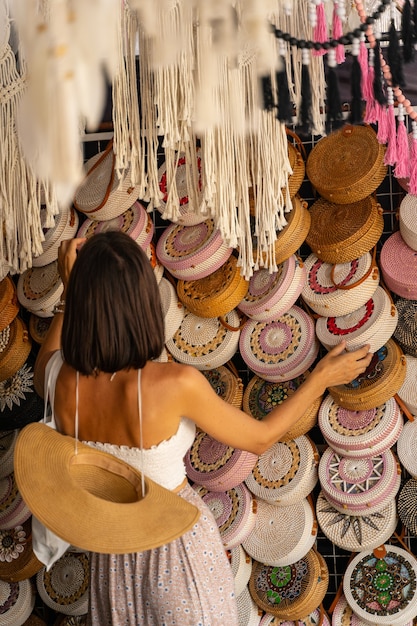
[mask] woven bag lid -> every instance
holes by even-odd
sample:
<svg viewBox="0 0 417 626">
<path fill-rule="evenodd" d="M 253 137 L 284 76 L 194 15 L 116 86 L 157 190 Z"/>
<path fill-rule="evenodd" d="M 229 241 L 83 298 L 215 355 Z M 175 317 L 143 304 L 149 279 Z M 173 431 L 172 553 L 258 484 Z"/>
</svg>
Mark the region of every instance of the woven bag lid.
<svg viewBox="0 0 417 626">
<path fill-rule="evenodd" d="M 318 524 L 324 535 L 334 544 L 348 552 L 360 552 L 366 550 L 371 550 L 381 545 L 390 539 L 397 526 L 397 515 L 395 498 L 391 500 L 385 508 L 378 512 L 362 516 L 351 515 L 342 513 L 333 507 L 321 491 L 317 497 L 316 512 Z"/>
<path fill-rule="evenodd" d="M 212 491 L 226 491 L 235 487 L 245 480 L 254 466 L 258 457 L 257 455 L 247 451 L 237 449 L 219 442 L 203 431 L 198 431 L 192 445 L 185 455 L 184 460 L 187 475 L 191 481 L 203 486 Z"/>
<path fill-rule="evenodd" d="M 346 204 L 335 204 L 323 198 L 317 200 L 310 206 L 311 225 L 306 240 L 313 253 L 325 262 L 336 264 L 345 263 L 360 257 L 371 250 L 378 242 L 382 234 L 384 225 L 382 212 L 382 208 L 372 196 L 368 196 L 357 202 Z"/>
<path fill-rule="evenodd" d="M 91 157 L 84 165 L 85 175 L 84 179 L 76 191 L 74 197 L 74 204 L 75 208 L 93 219 L 100 220 L 112 219 L 124 213 L 139 197 L 140 185 L 133 185 L 131 179 L 131 172 L 130 165 L 119 178 L 115 170 L 115 156 L 112 143 L 110 141 L 105 150 Z"/>
<path fill-rule="evenodd" d="M 413 416 L 417 416 L 417 396 L 416 392 L 417 386 L 417 358 L 409 355 L 405 355 L 406 365 L 406 374 L 404 382 L 398 391 L 398 395 Z"/>
<path fill-rule="evenodd" d="M 209 382 L 216 393 L 218 395 L 227 402 L 240 409 L 242 408 L 243 390 L 243 383 L 237 372 L 232 371 L 228 365 L 227 365 L 209 370 L 203 370 L 202 372 Z"/>
<path fill-rule="evenodd" d="M 403 626 L 417 615 L 417 587 L 416 583 L 417 569 L 417 561 L 413 555 L 404 549 L 393 545 L 384 544 L 378 550 L 361 552 L 354 557 L 348 565 L 343 580 L 343 589 L 346 600 L 356 615 L 372 624 L 383 624 L 391 626 Z"/>
<path fill-rule="evenodd" d="M 345 263 L 331 264 L 320 259 L 313 253 L 308 256 L 305 262 L 307 276 L 305 285 L 302 291 L 301 296 L 308 306 L 316 313 L 323 316 L 336 316 L 349 314 L 361 307 L 372 297 L 379 284 L 379 269 L 374 263 L 371 253 L 367 252 L 359 258 Z"/>
<path fill-rule="evenodd" d="M 329 447 L 323 453 L 320 459 L 318 472 L 321 488 L 328 501 L 339 511 L 346 514 L 368 516 L 385 508 L 395 497 L 400 487 L 401 475 L 400 465 L 391 449 L 374 456 L 360 459 L 341 456 Z"/>
<path fill-rule="evenodd" d="M 33 611 L 35 604 L 35 593 L 30 579 L 26 579 L 18 582 L 11 582 L 0 580 L 0 626 L 23 626 Z"/>
<path fill-rule="evenodd" d="M 267 381 L 255 374 L 244 389 L 242 407 L 245 412 L 257 419 L 261 419 L 270 412 L 273 408 L 282 403 L 295 392 L 302 383 L 306 380 L 310 373 L 309 369 L 306 372 L 299 376 L 288 381 L 277 383 Z M 316 425 L 318 412 L 322 399 L 322 395 L 314 401 L 300 418 L 286 433 L 281 439 L 281 441 L 288 441 L 307 433 Z"/>
<path fill-rule="evenodd" d="M 396 231 L 387 238 L 383 244 L 381 249 L 379 261 L 382 274 L 386 286 L 394 293 L 401 297 L 412 300 L 417 298 L 417 256 L 415 250 L 408 246 L 402 237 L 400 231 Z"/>
<path fill-rule="evenodd" d="M 15 445 L 17 438 L 19 432 L 17 428 L 13 430 L 8 430 L 0 433 L 0 478 L 3 478 L 8 475 L 12 473 L 14 469 L 14 451 Z"/>
<path fill-rule="evenodd" d="M 203 278 L 220 268 L 231 255 L 233 248 L 224 243 L 220 231 L 216 226 L 213 219 L 206 219 L 203 223 L 191 226 L 187 226 L 176 224 L 170 224 L 161 234 L 156 245 L 156 254 L 162 265 L 174 276 L 178 279 L 189 280 L 195 280 Z"/>
<path fill-rule="evenodd" d="M 59 213 L 54 216 L 54 225 L 49 228 L 45 227 L 46 216 L 47 212 L 46 208 L 41 208 L 40 214 L 42 227 L 43 227 L 44 239 L 41 243 L 42 249 L 42 253 L 32 258 L 32 267 L 41 267 L 49 264 L 58 258 L 58 250 L 60 242 L 75 237 L 79 223 L 79 217 L 73 207 L 69 206 L 68 208 L 61 208 Z"/>
<path fill-rule="evenodd" d="M 235 354 L 239 344 L 240 328 L 240 319 L 235 309 L 222 318 L 202 318 L 186 310 L 184 317 L 178 329 L 172 338 L 166 342 L 166 346 L 175 360 L 182 363 L 191 364 L 200 370 L 205 370 L 213 369 L 228 362 Z"/>
<path fill-rule="evenodd" d="M 373 355 L 371 362 L 365 372 L 348 384 L 330 387 L 328 389 L 334 400 L 342 407 L 353 410 L 366 410 L 381 405 L 398 392 L 405 379 L 406 373 L 406 361 L 403 352 L 392 338 Z"/>
<path fill-rule="evenodd" d="M 211 491 L 200 485 L 193 485 L 194 489 L 204 501 L 212 513 L 219 529 L 223 545 L 227 549 L 231 549 L 241 545 L 244 540 L 255 526 L 256 516 L 256 504 L 254 503 L 253 496 L 243 482 L 238 485 L 228 490 L 220 492 Z"/>
<path fill-rule="evenodd" d="M 295 303 L 304 288 L 306 280 L 306 274 L 304 263 L 294 254 L 288 259 L 279 265 L 277 271 L 272 273 L 264 268 L 256 270 L 250 279 L 247 292 L 238 305 L 239 310 L 252 319 L 260 321 L 267 321 L 286 313 Z"/>
<path fill-rule="evenodd" d="M 399 219 L 399 229 L 402 237 L 406 244 L 412 249 L 417 250 L 417 226 L 415 218 L 417 207 L 417 196 L 407 193 L 400 203 L 398 215 Z"/>
<path fill-rule="evenodd" d="M 33 267 L 26 270 L 19 276 L 17 284 L 17 293 L 20 304 L 30 312 L 36 313 L 38 316 L 45 317 L 52 316 L 53 307 L 58 303 L 63 291 L 63 284 L 59 274 L 57 261 L 53 261 L 47 265 L 40 267 Z"/>
<path fill-rule="evenodd" d="M 332 626 L 374 626 L 374 622 L 365 621 L 361 619 L 354 613 L 352 609 L 347 602 L 345 597 L 343 593 L 342 593 L 339 598 L 333 611 L 332 616 Z M 412 622 L 407 622 L 406 626 L 412 626 Z"/>
<path fill-rule="evenodd" d="M 92 235 L 111 230 L 124 232 L 137 242 L 145 250 L 150 243 L 154 234 L 154 225 L 151 217 L 147 212 L 145 206 L 137 199 L 129 208 L 120 215 L 108 220 L 94 220 L 89 218 L 85 219 L 78 230 L 77 237 L 83 237 L 90 238 Z"/>
<path fill-rule="evenodd" d="M 319 456 L 316 446 L 308 436 L 302 435 L 296 439 L 285 442 L 277 442 L 260 455 L 251 473 L 245 480 L 246 485 L 253 494 L 259 499 L 265 500 L 279 506 L 285 506 L 296 502 L 307 497 L 314 488 L 318 480 L 317 468 L 319 460 Z"/>
<path fill-rule="evenodd" d="M 29 519 L 31 513 L 23 499 L 17 487 L 14 474 L 14 472 L 0 479 L 0 530 L 9 529 L 22 524 Z"/>
<path fill-rule="evenodd" d="M 288 177 L 288 191 L 291 198 L 293 198 L 299 191 L 305 177 L 305 160 L 302 151 L 304 147 L 300 140 L 298 147 L 289 141 L 288 142 L 288 154 L 289 162 L 292 172 Z"/>
<path fill-rule="evenodd" d="M 17 291 L 16 286 L 9 274 L 0 281 L 0 331 L 4 330 L 15 318 L 19 312 L 19 302 L 17 296 Z"/>
<path fill-rule="evenodd" d="M 305 498 L 289 505 L 280 507 L 264 500 L 257 499 L 257 509 L 255 526 L 242 543 L 244 550 L 256 561 L 272 566 L 288 566 L 303 558 L 313 546 L 317 536 L 317 525 L 313 510 L 307 499 Z"/>
<path fill-rule="evenodd" d="M 384 164 L 385 147 L 379 143 L 375 131 L 369 125 L 346 125 L 322 138 L 315 144 L 308 157 L 306 167 L 307 175 L 311 183 L 322 197 L 337 203 L 346 204 L 360 200 L 373 193 L 383 181 L 387 172 L 387 168 Z"/>
<path fill-rule="evenodd" d="M 35 361 L 35 356 L 31 353 L 25 363 L 12 376 L 5 380 L 0 382 L 0 436 L 6 436 L 7 442 L 7 432 L 16 429 L 20 429 L 30 423 L 39 421 L 43 418 L 44 412 L 44 400 L 36 393 L 33 383 L 33 373 Z"/>
<path fill-rule="evenodd" d="M 362 411 L 353 411 L 339 406 L 330 395 L 327 395 L 321 403 L 318 413 L 318 424 L 325 440 L 333 450 L 343 456 L 354 458 L 365 458 L 384 451 L 392 447 L 397 441 L 403 429 L 403 420 L 400 408 L 394 397 L 389 398 L 386 402 L 377 407 Z"/>
<path fill-rule="evenodd" d="M 2 339 L 0 355 L 0 383 L 15 375 L 17 371 L 22 368 L 29 356 L 31 350 L 32 344 L 26 324 L 20 317 L 16 317 L 8 328 L 9 332 L 5 329 L 2 333 L 1 338 Z"/>
<path fill-rule="evenodd" d="M 405 421 L 402 431 L 397 442 L 397 454 L 401 464 L 404 468 L 413 478 L 417 478 L 417 420 L 413 421 Z"/>
<path fill-rule="evenodd" d="M 50 568 L 48 572 L 44 566 L 36 575 L 36 586 L 40 597 L 48 607 L 59 613 L 63 613 L 67 615 L 81 615 L 86 614 L 88 610 L 89 590 L 89 555 L 85 552 L 66 551 Z"/>
<path fill-rule="evenodd" d="M 145 251 L 152 266 L 158 285 L 164 273 L 164 266 L 160 262 L 156 254 L 156 246 L 152 240 Z"/>
<path fill-rule="evenodd" d="M 248 587 L 246 587 L 236 599 L 238 618 L 238 622 L 239 626 L 259 626 L 262 615 L 262 611 L 253 600 Z"/>
<path fill-rule="evenodd" d="M 29 332 L 32 339 L 37 343 L 41 345 L 45 339 L 46 336 L 53 318 L 54 317 L 41 317 L 31 312 L 29 319 Z"/>
<path fill-rule="evenodd" d="M 177 291 L 178 297 L 187 309 L 196 315 L 207 318 L 223 316 L 238 306 L 248 291 L 249 283 L 240 273 L 240 269 L 237 264 L 237 257 L 232 254 L 219 269 L 204 278 L 192 280 L 178 280 L 177 285 Z"/>
<path fill-rule="evenodd" d="M 228 557 L 234 578 L 235 595 L 238 596 L 248 584 L 250 578 L 252 567 L 252 558 L 246 553 L 241 544 L 240 544 L 235 547 L 230 549 L 226 549 L 226 553 Z"/>
<path fill-rule="evenodd" d="M 398 314 L 398 322 L 393 337 L 405 353 L 415 357 L 417 357 L 417 301 L 399 297 L 395 302 Z"/>
<path fill-rule="evenodd" d="M 289 380 L 303 374 L 314 362 L 318 354 L 319 345 L 315 335 L 314 322 L 310 316 L 295 304 L 283 315 L 267 322 L 261 322 L 249 319 L 244 324 L 240 335 L 239 344 L 241 356 L 250 369 L 267 380 Z"/>
<path fill-rule="evenodd" d="M 417 536 L 417 480 L 414 478 L 409 478 L 403 485 L 400 490 L 398 496 L 397 509 L 398 507 L 398 515 L 403 525 L 413 536 Z"/>
<path fill-rule="evenodd" d="M 4 580 L 10 582 L 16 582 L 30 578 L 36 574 L 43 566 L 34 553 L 32 548 L 31 517 L 21 525 L 16 526 L 10 529 L 0 530 L 0 580 Z"/>
<path fill-rule="evenodd" d="M 339 344 L 343 338 L 346 342 L 347 350 L 353 351 L 367 344 L 371 345 L 369 351 L 374 353 L 386 343 L 394 333 L 398 319 L 397 309 L 387 291 L 379 285 L 373 295 L 365 304 L 349 314 L 336 317 L 319 317 L 316 322 L 316 335 L 324 347 L 328 350 Z"/>
<path fill-rule="evenodd" d="M 178 298 L 176 290 L 173 284 L 167 278 L 162 277 L 159 283 L 159 289 L 164 320 L 165 338 L 165 342 L 172 338 L 180 326 L 184 317 L 185 311 L 184 307 Z"/>
<path fill-rule="evenodd" d="M 261 562 L 253 561 L 251 577 L 249 583 L 249 589 L 252 597 L 260 608 L 280 619 L 286 619 L 290 616 L 296 620 L 304 617 L 306 613 L 302 613 L 305 607 L 305 598 L 317 593 L 317 603 L 320 604 L 318 590 L 322 572 L 322 565 L 315 550 L 311 549 L 296 562 L 287 566 L 271 566 Z"/>
</svg>

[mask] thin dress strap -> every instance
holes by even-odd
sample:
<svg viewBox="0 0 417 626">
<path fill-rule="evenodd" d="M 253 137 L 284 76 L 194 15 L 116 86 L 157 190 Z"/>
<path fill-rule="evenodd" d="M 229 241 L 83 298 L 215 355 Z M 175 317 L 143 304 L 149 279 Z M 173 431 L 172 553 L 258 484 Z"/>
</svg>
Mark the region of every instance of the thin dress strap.
<svg viewBox="0 0 417 626">
<path fill-rule="evenodd" d="M 76 383 L 75 406 L 75 453 L 76 455 L 78 451 L 79 429 L 79 414 L 78 410 L 79 398 L 79 373 L 77 369 L 76 376 Z"/>
<path fill-rule="evenodd" d="M 141 469 L 142 467 L 141 476 L 141 480 L 142 494 L 144 497 L 145 491 L 145 482 L 143 469 L 144 467 L 143 439 L 142 411 L 141 386 L 141 369 L 138 369 L 138 379 L 137 383 L 138 387 L 138 403 L 139 425 L 140 444 L 141 456 Z"/>
</svg>

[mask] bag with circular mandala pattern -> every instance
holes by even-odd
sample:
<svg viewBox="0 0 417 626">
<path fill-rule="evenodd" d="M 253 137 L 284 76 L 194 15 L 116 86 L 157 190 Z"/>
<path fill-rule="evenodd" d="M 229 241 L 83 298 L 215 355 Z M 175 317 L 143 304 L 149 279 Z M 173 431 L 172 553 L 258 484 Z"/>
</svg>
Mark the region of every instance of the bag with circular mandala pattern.
<svg viewBox="0 0 417 626">
<path fill-rule="evenodd" d="M 55 260 L 47 265 L 40 267 L 33 267 L 26 270 L 19 276 L 17 284 L 17 292 L 19 303 L 30 312 L 42 317 L 51 317 L 53 314 L 53 308 L 59 301 L 63 291 L 64 287 L 58 271 L 58 262 Z"/>
<path fill-rule="evenodd" d="M 417 301 L 404 298 L 398 297 L 395 302 L 398 314 L 398 322 L 395 330 L 393 336 L 404 353 L 417 358 Z"/>
<path fill-rule="evenodd" d="M 361 552 L 354 557 L 348 565 L 343 578 L 343 590 L 347 602 L 357 616 L 367 622 L 374 624 L 383 624 L 391 626 L 403 626 L 417 615 L 417 560 L 411 553 L 402 548 L 392 545 L 385 544 L 374 550 Z"/>
<path fill-rule="evenodd" d="M 203 370 L 202 373 L 207 379 L 218 396 L 230 404 L 240 409 L 242 408 L 243 392 L 243 382 L 232 362 L 226 364 L 210 370 Z"/>
<path fill-rule="evenodd" d="M 30 578 L 36 574 L 43 566 L 34 553 L 32 547 L 31 517 L 23 523 L 8 529 L 0 530 L 0 580 L 4 580 L 10 582 L 18 582 Z"/>
<path fill-rule="evenodd" d="M 51 608 L 58 613 L 63 613 L 67 615 L 81 615 L 86 614 L 88 610 L 89 590 L 89 556 L 87 552 L 77 552 L 68 550 L 65 554 L 55 561 L 47 572 L 45 565 L 36 575 L 36 587 L 40 597 L 47 607 Z"/>
<path fill-rule="evenodd" d="M 12 582 L 0 580 L 0 626 L 6 626 L 15 625 L 23 626 L 29 618 L 35 606 L 35 591 L 33 588 L 32 582 L 29 578 L 21 581 Z"/>
<path fill-rule="evenodd" d="M 413 536 L 417 536 L 417 479 L 412 477 L 405 481 L 399 492 L 397 500 L 397 505 L 398 515 L 405 529 L 407 529 Z"/>
</svg>

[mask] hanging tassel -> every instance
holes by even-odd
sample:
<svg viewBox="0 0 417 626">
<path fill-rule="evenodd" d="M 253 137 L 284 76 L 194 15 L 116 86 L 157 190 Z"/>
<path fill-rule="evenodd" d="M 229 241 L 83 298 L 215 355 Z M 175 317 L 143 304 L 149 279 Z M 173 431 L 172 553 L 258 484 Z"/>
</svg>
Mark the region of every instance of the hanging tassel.
<svg viewBox="0 0 417 626">
<path fill-rule="evenodd" d="M 391 21 L 389 31 L 389 40 L 387 56 L 388 56 L 388 62 L 390 69 L 392 86 L 395 87 L 399 86 L 401 88 L 405 88 L 405 81 L 403 73 L 403 61 L 401 47 L 400 49 L 399 37 L 395 27 L 394 17 L 395 7 L 395 2 L 391 2 Z"/>
<path fill-rule="evenodd" d="M 376 110 L 377 136 L 378 142 L 385 145 L 388 141 L 388 120 L 387 107 L 378 103 L 376 105 Z"/>
<path fill-rule="evenodd" d="M 404 0 L 402 10 L 401 33 L 401 37 L 403 44 L 403 55 L 404 63 L 410 63 L 414 58 L 414 44 L 416 40 L 413 32 L 412 15 L 411 3 L 410 0 Z"/>
<path fill-rule="evenodd" d="M 374 72 L 373 91 L 375 100 L 381 105 L 385 105 L 387 101 L 386 96 L 383 89 L 382 78 L 380 51 L 380 45 L 379 40 L 376 40 L 374 50 Z"/>
<path fill-rule="evenodd" d="M 384 164 L 392 166 L 397 162 L 397 151 L 396 128 L 396 123 L 394 107 L 394 100 L 393 91 L 391 87 L 387 87 L 388 97 L 387 122 L 388 125 L 387 130 L 387 148 L 384 157 Z"/>
<path fill-rule="evenodd" d="M 284 41 L 280 40 L 280 58 L 281 68 L 276 72 L 277 94 L 278 105 L 277 106 L 277 119 L 284 124 L 292 124 L 292 110 L 293 108 L 290 96 L 286 66 L 285 51 L 286 53 Z"/>
<path fill-rule="evenodd" d="M 374 69 L 374 50 L 370 47 L 368 61 L 369 63 L 366 83 L 364 87 L 364 97 L 366 102 L 364 118 L 364 122 L 368 124 L 372 124 L 376 123 L 377 119 L 376 110 L 376 102 L 374 96 L 374 92 L 373 87 L 375 70 Z"/>
<path fill-rule="evenodd" d="M 311 84 L 309 68 L 310 60 L 309 49 L 302 49 L 301 87 L 300 121 L 300 122 L 303 129 L 309 132 L 313 126 L 312 105 L 312 101 Z"/>
<path fill-rule="evenodd" d="M 269 75 L 261 77 L 261 88 L 263 107 L 264 110 L 269 111 L 273 110 L 274 106 L 274 101 L 272 87 L 272 82 L 271 77 L 272 76 Z"/>
<path fill-rule="evenodd" d="M 336 59 L 336 50 L 332 48 L 328 51 L 327 60 L 327 88 L 326 92 L 327 98 L 327 123 L 336 122 L 343 118 L 338 79 L 335 69 L 337 64 Z"/>
<path fill-rule="evenodd" d="M 368 73 L 369 69 L 368 58 L 368 52 L 367 48 L 365 44 L 365 36 L 363 32 L 360 39 L 358 59 L 361 69 L 361 87 L 363 99 L 367 99 L 367 95 L 366 91 L 368 86 Z"/>
<path fill-rule="evenodd" d="M 412 139 L 410 161 L 410 176 L 408 188 L 408 192 L 413 195 L 417 195 L 417 124 L 413 119 L 412 124 Z"/>
<path fill-rule="evenodd" d="M 410 171 L 410 153 L 408 135 L 404 119 L 404 107 L 400 102 L 398 105 L 398 114 L 397 118 L 398 122 L 397 135 L 397 159 L 394 172 L 395 178 L 408 178 Z"/>
<path fill-rule="evenodd" d="M 351 84 L 351 92 L 352 96 L 350 109 L 351 109 L 350 118 L 351 124 L 359 124 L 363 122 L 363 115 L 362 113 L 363 105 L 361 87 L 361 69 L 358 58 L 359 50 L 359 39 L 354 39 L 352 46 L 352 61 Z"/>
<path fill-rule="evenodd" d="M 313 32 L 313 40 L 319 43 L 323 43 L 328 41 L 328 32 L 324 4 L 323 2 L 319 2 L 316 7 L 316 25 Z M 323 48 L 317 49 L 317 50 L 313 48 L 311 53 L 315 56 L 322 56 L 327 52 Z"/>
<path fill-rule="evenodd" d="M 341 15 L 341 7 L 342 5 L 344 10 L 344 4 L 340 5 L 335 2 L 334 5 L 332 20 L 332 39 L 339 40 L 343 35 L 343 31 Z M 345 63 L 345 48 L 343 44 L 338 44 L 336 48 L 336 60 L 337 64 Z"/>
</svg>

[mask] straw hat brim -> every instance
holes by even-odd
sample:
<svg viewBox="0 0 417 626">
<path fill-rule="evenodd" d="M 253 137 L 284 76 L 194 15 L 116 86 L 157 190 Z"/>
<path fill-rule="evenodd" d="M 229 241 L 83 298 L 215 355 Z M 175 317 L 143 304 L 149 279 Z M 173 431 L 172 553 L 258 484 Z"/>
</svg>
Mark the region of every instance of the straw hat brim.
<svg viewBox="0 0 417 626">
<path fill-rule="evenodd" d="M 16 481 L 21 494 L 32 513 L 50 530 L 67 542 L 82 549 L 100 553 L 117 554 L 137 552 L 162 546 L 178 538 L 193 526 L 200 514 L 197 508 L 173 492 L 144 477 L 146 495 L 142 496 L 142 478 L 140 472 L 111 454 L 97 450 L 70 437 L 59 433 L 42 423 L 32 423 L 22 429 L 16 441 L 14 457 Z"/>
</svg>

